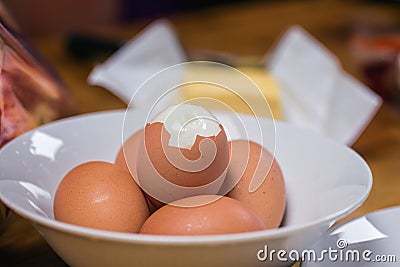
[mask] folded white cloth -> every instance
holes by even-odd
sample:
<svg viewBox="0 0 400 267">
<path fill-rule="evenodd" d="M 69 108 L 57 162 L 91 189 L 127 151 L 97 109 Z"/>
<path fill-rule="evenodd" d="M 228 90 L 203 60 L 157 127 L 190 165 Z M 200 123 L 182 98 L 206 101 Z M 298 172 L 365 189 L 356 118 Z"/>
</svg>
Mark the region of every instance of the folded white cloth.
<svg viewBox="0 0 400 267">
<path fill-rule="evenodd" d="M 283 116 L 285 120 L 303 127 L 309 128 L 339 141 L 350 146 L 355 141 L 375 114 L 381 104 L 382 100 L 378 95 L 344 71 L 339 61 L 331 52 L 299 26 L 292 26 L 284 35 L 277 44 L 274 50 L 268 56 L 267 70 L 277 79 L 280 85 L 282 100 Z"/>
<path fill-rule="evenodd" d="M 165 20 L 157 20 L 149 26 L 137 36 L 128 42 L 113 55 L 103 63 L 96 66 L 89 75 L 88 80 L 89 84 L 105 87 L 123 100 L 124 102 L 129 103 L 137 91 L 144 82 L 153 75 L 162 70 L 173 65 L 187 61 L 184 51 L 171 24 Z"/>
</svg>

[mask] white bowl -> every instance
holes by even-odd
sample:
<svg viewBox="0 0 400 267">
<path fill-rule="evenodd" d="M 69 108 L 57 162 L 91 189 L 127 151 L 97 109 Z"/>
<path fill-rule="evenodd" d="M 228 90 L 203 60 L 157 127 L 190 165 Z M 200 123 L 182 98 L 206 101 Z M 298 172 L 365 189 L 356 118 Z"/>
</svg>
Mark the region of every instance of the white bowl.
<svg viewBox="0 0 400 267">
<path fill-rule="evenodd" d="M 284 174 L 287 190 L 287 208 L 283 226 L 278 229 L 236 234 L 205 236 L 157 236 L 121 233 L 91 229 L 55 221 L 53 217 L 53 200 L 55 191 L 64 174 L 74 166 L 85 161 L 94 160 L 113 161 L 122 143 L 124 111 L 112 111 L 81 116 L 55 122 L 36 129 L 13 140 L 0 151 L 0 199 L 18 214 L 30 221 L 65 262 L 72 266 L 142 266 L 287 266 L 292 263 L 287 259 L 278 260 L 278 253 L 270 255 L 272 251 L 293 249 L 300 250 L 310 247 L 335 221 L 349 213 L 362 204 L 368 195 L 372 185 L 372 176 L 369 168 L 363 159 L 351 149 L 326 138 L 285 123 L 276 123 L 276 140 L 271 136 L 264 136 L 265 147 L 272 151 L 276 144 L 276 157 Z M 214 113 L 224 126 L 234 134 L 232 115 L 220 113 Z M 140 111 L 133 111 L 128 119 L 139 122 L 133 124 L 131 131 L 139 129 L 146 116 Z M 274 123 L 268 119 L 260 119 L 260 127 L 268 132 L 275 132 Z M 248 115 L 239 115 L 244 122 L 251 119 Z M 256 129 L 247 129 L 251 139 Z"/>
</svg>

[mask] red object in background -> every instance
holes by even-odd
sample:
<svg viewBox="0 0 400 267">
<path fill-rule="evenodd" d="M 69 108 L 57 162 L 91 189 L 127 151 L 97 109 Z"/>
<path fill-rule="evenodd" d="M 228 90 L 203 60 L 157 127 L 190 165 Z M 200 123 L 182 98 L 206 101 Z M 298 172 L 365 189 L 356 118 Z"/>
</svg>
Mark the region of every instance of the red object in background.
<svg viewBox="0 0 400 267">
<path fill-rule="evenodd" d="M 19 36 L 8 27 L 0 19 L 0 58 L 1 62 L 0 69 L 0 148 L 9 141 L 21 134 L 41 124 L 63 117 L 73 114 L 77 112 L 77 103 L 70 92 L 54 72 L 39 59 Z"/>
<path fill-rule="evenodd" d="M 14 138 L 27 131 L 32 129 L 41 124 L 63 117 L 77 113 L 78 109 L 77 103 L 70 92 L 52 69 L 44 63 L 43 59 L 39 57 L 21 36 L 18 35 L 14 30 L 16 26 L 12 18 L 0 2 L 0 148 Z M 6 227 L 10 221 L 12 212 L 0 201 L 0 234 Z"/>
<path fill-rule="evenodd" d="M 398 33 L 394 33 L 378 35 L 358 35 L 353 38 L 352 43 L 352 50 L 356 58 L 359 62 L 362 75 L 363 75 L 366 83 L 386 100 L 390 102 L 393 101 L 397 101 L 397 99 L 400 94 L 400 32 Z"/>
</svg>

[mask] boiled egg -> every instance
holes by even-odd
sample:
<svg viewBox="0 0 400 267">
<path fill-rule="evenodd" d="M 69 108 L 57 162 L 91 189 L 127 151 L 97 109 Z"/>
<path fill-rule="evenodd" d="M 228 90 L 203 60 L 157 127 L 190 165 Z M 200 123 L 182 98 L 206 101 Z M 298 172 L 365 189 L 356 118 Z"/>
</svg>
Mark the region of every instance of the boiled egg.
<svg viewBox="0 0 400 267">
<path fill-rule="evenodd" d="M 54 216 L 56 220 L 76 225 L 99 229 L 112 231 L 137 233 L 149 215 L 149 210 L 144 196 L 141 190 L 137 185 L 128 172 L 111 163 L 99 161 L 93 161 L 81 164 L 75 167 L 64 176 L 56 191 L 54 201 Z"/>
<path fill-rule="evenodd" d="M 179 200 L 163 206 L 155 212 L 146 220 L 139 232 L 143 234 L 164 235 L 205 235 L 220 234 L 237 233 L 262 230 L 265 229 L 264 224 L 260 218 L 250 209 L 245 205 L 239 201 L 225 196 L 209 195 L 200 195 Z"/>
<path fill-rule="evenodd" d="M 221 190 L 225 190 L 226 187 L 233 188 L 225 195 L 242 202 L 256 213 L 264 223 L 267 229 L 271 229 L 279 227 L 283 218 L 286 206 L 286 192 L 284 179 L 282 171 L 275 157 L 267 150 L 260 145 L 254 142 L 246 140 L 234 140 L 229 143 L 232 150 L 231 157 L 225 182 Z"/>
<path fill-rule="evenodd" d="M 227 137 L 224 129 L 218 120 L 207 110 L 199 106 L 188 104 L 173 105 L 156 115 L 145 127 L 138 150 L 137 169 L 138 183 L 155 204 L 172 202 L 179 199 L 202 194 L 216 194 L 224 181 L 229 161 L 229 151 Z"/>
<path fill-rule="evenodd" d="M 143 130 L 139 130 L 133 134 L 125 141 L 123 145 L 119 150 L 115 160 L 115 164 L 120 167 L 130 172 L 132 176 L 136 176 L 136 169 L 138 149 L 138 145 L 141 139 L 142 133 L 143 135 Z M 127 159 L 129 159 L 129 163 L 128 164 Z M 124 155 L 127 154 L 127 156 Z"/>
</svg>

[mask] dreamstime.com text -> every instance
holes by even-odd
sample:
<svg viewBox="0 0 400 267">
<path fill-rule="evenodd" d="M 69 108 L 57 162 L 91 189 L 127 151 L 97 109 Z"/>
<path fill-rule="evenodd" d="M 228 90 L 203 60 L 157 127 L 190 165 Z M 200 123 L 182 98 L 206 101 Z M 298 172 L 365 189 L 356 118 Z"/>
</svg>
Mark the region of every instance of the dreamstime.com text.
<svg viewBox="0 0 400 267">
<path fill-rule="evenodd" d="M 374 254 L 373 251 L 367 249 L 363 250 L 351 249 L 347 248 L 348 244 L 345 239 L 339 239 L 336 243 L 336 248 L 329 247 L 320 251 L 317 251 L 312 249 L 308 249 L 300 251 L 296 250 L 292 250 L 288 251 L 283 249 L 279 250 L 269 249 L 267 245 L 265 246 L 257 252 L 257 259 L 260 261 L 266 261 L 295 262 L 301 260 L 311 262 L 326 262 L 324 261 L 339 262 L 393 262 L 397 261 L 396 255 L 390 254 L 385 255 L 381 254 Z"/>
</svg>

